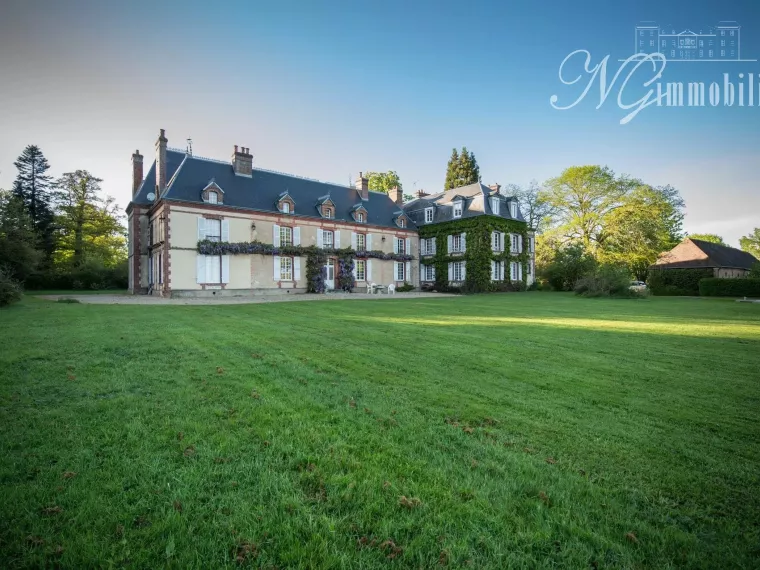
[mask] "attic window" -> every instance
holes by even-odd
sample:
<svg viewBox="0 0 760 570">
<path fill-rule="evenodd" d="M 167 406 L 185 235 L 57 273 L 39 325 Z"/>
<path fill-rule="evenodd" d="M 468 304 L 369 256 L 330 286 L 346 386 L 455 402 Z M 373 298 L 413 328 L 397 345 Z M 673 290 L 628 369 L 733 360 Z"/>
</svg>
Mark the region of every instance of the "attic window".
<svg viewBox="0 0 760 570">
<path fill-rule="evenodd" d="M 429 223 L 433 222 L 434 216 L 434 209 L 431 207 L 425 209 L 425 223 Z"/>
<path fill-rule="evenodd" d="M 356 221 L 360 223 L 363 223 L 365 220 L 365 216 L 363 212 L 357 212 L 356 217 Z"/>
<path fill-rule="evenodd" d="M 398 226 L 401 228 L 405 228 L 406 226 L 405 218 L 401 217 L 399 217 L 398 222 Z"/>
<path fill-rule="evenodd" d="M 323 216 L 326 218 L 333 218 L 333 211 L 331 207 L 327 206 L 323 206 L 322 210 L 323 212 Z"/>
<path fill-rule="evenodd" d="M 453 211 L 453 217 L 456 218 L 460 218 L 462 215 L 462 202 L 461 200 L 457 200 L 454 204 Z"/>
<path fill-rule="evenodd" d="M 517 204 L 514 200 L 510 202 L 510 214 L 512 218 L 516 218 L 517 216 Z"/>
<path fill-rule="evenodd" d="M 208 194 L 208 203 L 213 204 L 217 204 L 218 202 L 218 193 L 215 191 L 209 191 Z"/>
<path fill-rule="evenodd" d="M 492 213 L 495 215 L 499 215 L 500 211 L 500 202 L 498 198 L 492 196 L 491 201 L 491 205 Z"/>
</svg>

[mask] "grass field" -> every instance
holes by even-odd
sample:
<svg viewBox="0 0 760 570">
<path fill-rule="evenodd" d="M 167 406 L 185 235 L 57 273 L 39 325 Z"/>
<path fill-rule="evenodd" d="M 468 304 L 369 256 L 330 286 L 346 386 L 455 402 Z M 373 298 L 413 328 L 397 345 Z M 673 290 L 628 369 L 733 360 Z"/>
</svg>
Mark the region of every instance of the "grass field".
<svg viewBox="0 0 760 570">
<path fill-rule="evenodd" d="M 4 339 L 0 353 L 0 486 L 0 567 L 212 568 L 242 565 L 267 568 L 440 568 L 747 568 L 760 567 L 760 305 L 701 299 L 599 300 L 535 293 L 432 299 L 212 306 L 114 306 L 54 303 L 33 298 L 0 313 Z"/>
</svg>

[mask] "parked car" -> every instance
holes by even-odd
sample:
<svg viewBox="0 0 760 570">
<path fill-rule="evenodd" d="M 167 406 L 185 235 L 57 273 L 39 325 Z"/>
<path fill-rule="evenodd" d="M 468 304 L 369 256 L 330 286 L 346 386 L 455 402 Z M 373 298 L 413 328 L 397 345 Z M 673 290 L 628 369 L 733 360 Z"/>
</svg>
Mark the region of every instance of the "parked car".
<svg viewBox="0 0 760 570">
<path fill-rule="evenodd" d="M 645 282 L 641 281 L 631 281 L 631 283 L 629 287 L 629 289 L 636 291 L 643 292 L 647 290 L 647 286 Z"/>
</svg>

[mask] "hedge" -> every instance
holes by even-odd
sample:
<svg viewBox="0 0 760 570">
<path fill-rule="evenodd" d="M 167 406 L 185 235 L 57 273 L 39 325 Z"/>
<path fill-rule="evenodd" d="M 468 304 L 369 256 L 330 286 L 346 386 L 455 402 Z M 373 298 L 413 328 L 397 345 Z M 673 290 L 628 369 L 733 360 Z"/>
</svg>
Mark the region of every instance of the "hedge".
<svg viewBox="0 0 760 570">
<path fill-rule="evenodd" d="M 699 295 L 699 284 L 701 279 L 714 277 L 713 269 L 709 268 L 698 269 L 694 268 L 692 269 L 650 269 L 648 276 L 647 283 L 650 292 L 655 295 Z"/>
<path fill-rule="evenodd" d="M 756 297 L 760 298 L 760 279 L 756 278 L 703 278 L 699 283 L 699 289 L 700 295 L 705 296 L 740 297 Z"/>
</svg>

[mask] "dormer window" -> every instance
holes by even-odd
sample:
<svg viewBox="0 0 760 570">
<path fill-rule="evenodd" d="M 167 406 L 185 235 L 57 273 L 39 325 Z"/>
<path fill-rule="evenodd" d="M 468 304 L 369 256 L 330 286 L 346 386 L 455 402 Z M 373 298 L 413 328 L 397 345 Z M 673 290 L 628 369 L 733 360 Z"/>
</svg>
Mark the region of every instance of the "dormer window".
<svg viewBox="0 0 760 570">
<path fill-rule="evenodd" d="M 323 206 L 323 216 L 326 218 L 333 218 L 333 209 L 327 206 Z"/>
<path fill-rule="evenodd" d="M 492 213 L 495 215 L 499 215 L 500 211 L 500 202 L 498 198 L 492 196 L 491 201 L 491 205 Z"/>
<path fill-rule="evenodd" d="M 364 213 L 362 212 L 358 212 L 356 216 L 357 222 L 363 223 L 365 220 Z"/>
<path fill-rule="evenodd" d="M 517 204 L 514 200 L 510 202 L 510 214 L 512 218 L 516 218 L 517 216 Z"/>
<path fill-rule="evenodd" d="M 208 194 L 208 203 L 213 204 L 218 204 L 218 193 L 215 191 L 209 191 Z"/>
<path fill-rule="evenodd" d="M 398 226 L 401 228 L 405 228 L 406 226 L 405 218 L 401 217 L 398 220 Z"/>
<path fill-rule="evenodd" d="M 459 200 L 455 202 L 454 201 L 453 212 L 453 217 L 455 218 L 459 218 L 462 216 L 463 206 L 462 202 L 463 201 Z"/>
<path fill-rule="evenodd" d="M 290 213 L 290 203 L 288 202 L 283 202 L 282 205 L 282 212 L 287 214 Z"/>
<path fill-rule="evenodd" d="M 213 179 L 205 186 L 202 191 L 201 196 L 202 201 L 208 204 L 222 204 L 224 191 L 219 187 Z"/>
<path fill-rule="evenodd" d="M 434 216 L 434 208 L 430 207 L 429 208 L 425 208 L 425 223 L 429 223 L 433 222 Z"/>
</svg>

